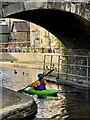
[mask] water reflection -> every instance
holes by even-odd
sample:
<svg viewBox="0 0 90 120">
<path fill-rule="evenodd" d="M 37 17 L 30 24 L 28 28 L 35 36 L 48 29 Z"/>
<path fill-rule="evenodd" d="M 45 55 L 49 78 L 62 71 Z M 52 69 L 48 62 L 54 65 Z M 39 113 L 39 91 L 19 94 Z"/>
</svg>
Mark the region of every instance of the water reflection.
<svg viewBox="0 0 90 120">
<path fill-rule="evenodd" d="M 57 114 L 60 116 L 61 114 L 61 109 L 60 111 L 62 104 L 60 101 L 60 99 L 52 98 L 48 98 L 46 99 L 40 99 L 36 100 L 38 105 L 38 112 L 36 116 L 36 118 L 51 118 Z M 57 111 L 57 112 L 56 113 L 56 111 Z"/>
<path fill-rule="evenodd" d="M 64 120 L 74 120 L 72 119 L 79 120 L 90 120 L 90 113 L 89 115 L 90 111 L 90 92 L 83 90 L 79 90 L 74 88 L 66 87 L 67 86 L 64 87 L 63 85 L 62 90 L 65 90 L 66 92 L 64 95 L 66 99 L 64 101 L 63 108 L 64 106 L 67 112 L 68 117 Z M 73 92 L 68 92 L 69 90 Z"/>
<path fill-rule="evenodd" d="M 59 90 L 58 97 L 48 97 L 45 99 L 41 99 L 36 97 L 38 96 L 33 96 L 38 106 L 38 112 L 35 118 L 35 120 L 39 118 L 49 118 L 53 120 L 57 118 L 57 120 L 63 119 L 67 120 L 71 120 L 75 119 L 80 120 L 90 120 L 90 92 L 85 91 L 81 90 L 80 90 L 66 86 L 57 85 L 50 83 L 47 86 L 47 88 L 53 88 Z M 42 70 L 33 69 L 27 68 L 9 67 L 2 67 L 4 68 L 0 68 L 0 86 L 2 86 L 15 90 L 17 90 L 29 84 L 33 81 L 37 79 L 37 74 L 40 72 L 42 72 Z M 17 74 L 14 73 L 14 70 L 18 71 L 17 72 Z M 28 74 L 23 74 L 23 72 L 26 73 Z"/>
</svg>

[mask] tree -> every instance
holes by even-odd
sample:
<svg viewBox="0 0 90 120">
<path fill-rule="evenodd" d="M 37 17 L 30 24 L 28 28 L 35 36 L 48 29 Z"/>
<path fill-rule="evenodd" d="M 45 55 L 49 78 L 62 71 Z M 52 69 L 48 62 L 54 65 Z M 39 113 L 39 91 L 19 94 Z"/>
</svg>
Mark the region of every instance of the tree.
<svg viewBox="0 0 90 120">
<path fill-rule="evenodd" d="M 67 55 L 67 49 L 63 43 L 58 39 L 56 39 L 57 41 L 58 46 L 62 54 L 63 53 L 65 55 Z"/>
</svg>

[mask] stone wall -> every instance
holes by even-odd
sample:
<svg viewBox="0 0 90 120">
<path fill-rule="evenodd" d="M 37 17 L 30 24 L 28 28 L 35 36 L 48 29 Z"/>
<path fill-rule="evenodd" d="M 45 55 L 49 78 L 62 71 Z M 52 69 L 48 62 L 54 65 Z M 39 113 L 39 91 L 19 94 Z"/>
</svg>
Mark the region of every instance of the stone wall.
<svg viewBox="0 0 90 120">
<path fill-rule="evenodd" d="M 77 3 L 65 2 L 60 1 L 62 2 L 56 2 L 52 0 L 52 3 L 51 0 L 42 0 L 39 2 L 36 1 L 36 2 L 27 1 L 23 0 L 23 2 L 4 2 L 1 4 L 0 5 L 0 17 L 4 17 L 8 15 L 23 11 L 28 10 L 30 10 L 42 8 L 57 9 L 58 9 L 62 10 L 67 11 L 78 14 L 82 16 L 87 18 L 90 19 L 90 17 L 88 18 L 87 14 L 86 16 L 87 12 L 88 12 L 88 15 L 90 11 L 89 10 L 89 4 L 87 3 L 81 2 Z M 87 10 L 88 8 L 88 11 Z"/>
<path fill-rule="evenodd" d="M 20 61 L 29 62 L 30 61 L 43 62 L 44 60 L 44 55 L 49 55 L 47 54 L 53 55 L 51 54 L 58 55 L 60 54 L 58 53 L 0 53 L 0 60 L 7 60 L 14 61 L 12 60 Z"/>
</svg>

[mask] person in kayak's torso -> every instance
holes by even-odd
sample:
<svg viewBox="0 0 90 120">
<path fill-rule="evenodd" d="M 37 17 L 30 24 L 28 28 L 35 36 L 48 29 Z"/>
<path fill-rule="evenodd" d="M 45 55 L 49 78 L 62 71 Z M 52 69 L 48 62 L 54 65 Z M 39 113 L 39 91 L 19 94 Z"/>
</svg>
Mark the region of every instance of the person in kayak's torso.
<svg viewBox="0 0 90 120">
<path fill-rule="evenodd" d="M 44 80 L 44 75 L 40 73 L 39 75 L 38 73 L 38 80 L 37 80 L 30 85 L 30 87 L 34 88 L 36 90 L 45 90 L 46 89 L 46 85 L 47 83 L 45 79 Z"/>
</svg>

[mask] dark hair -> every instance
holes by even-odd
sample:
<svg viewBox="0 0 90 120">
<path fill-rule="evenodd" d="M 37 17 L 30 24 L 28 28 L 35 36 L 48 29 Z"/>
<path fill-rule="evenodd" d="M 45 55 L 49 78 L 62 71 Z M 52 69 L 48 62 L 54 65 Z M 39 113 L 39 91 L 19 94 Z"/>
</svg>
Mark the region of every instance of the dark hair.
<svg viewBox="0 0 90 120">
<path fill-rule="evenodd" d="M 44 75 L 40 73 L 39 75 L 38 73 L 38 77 L 40 80 L 44 78 Z"/>
</svg>

